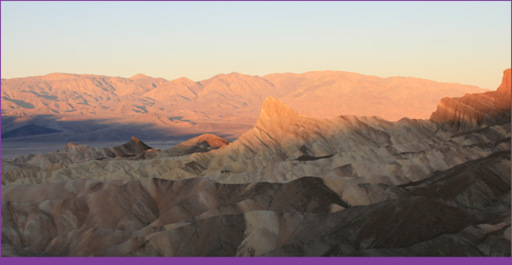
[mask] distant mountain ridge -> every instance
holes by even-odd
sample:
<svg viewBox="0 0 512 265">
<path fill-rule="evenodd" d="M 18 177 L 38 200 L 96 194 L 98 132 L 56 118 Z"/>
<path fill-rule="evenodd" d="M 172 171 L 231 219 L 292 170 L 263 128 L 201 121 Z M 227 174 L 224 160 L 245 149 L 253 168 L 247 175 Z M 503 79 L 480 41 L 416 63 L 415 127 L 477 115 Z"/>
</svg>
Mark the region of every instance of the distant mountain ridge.
<svg viewBox="0 0 512 265">
<path fill-rule="evenodd" d="M 502 85 L 495 91 L 444 99 L 432 116 L 446 118 L 426 120 L 404 118 L 394 123 L 377 117 L 339 116 L 332 119 L 319 119 L 304 115 L 273 96 L 265 98 L 255 125 L 232 143 L 209 133 L 193 138 L 169 150 L 153 150 L 136 138 L 121 146 L 106 148 L 92 148 L 70 144 L 61 152 L 19 157 L 2 161 L 2 217 L 2 256 L 293 256 L 297 257 L 326 256 L 391 256 L 510 257 L 510 183 L 510 97 L 510 71 L 505 71 Z"/>
<path fill-rule="evenodd" d="M 160 132 L 148 137 L 210 133 L 235 138 L 252 127 L 258 116 L 260 107 L 266 97 L 273 96 L 305 115 L 322 118 L 330 118 L 342 115 L 377 116 L 389 120 L 397 120 L 403 117 L 427 119 L 441 98 L 462 96 L 467 93 L 479 93 L 485 91 L 474 86 L 436 82 L 417 78 L 401 77 L 383 78 L 339 71 L 318 71 L 299 74 L 286 73 L 266 75 L 262 77 L 234 73 L 217 75 L 209 79 L 196 82 L 184 77 L 169 81 L 161 78 L 154 78 L 141 74 L 128 78 L 58 73 L 24 78 L 5 79 L 1 80 L 2 112 L 2 132 L 8 132 L 30 124 L 47 127 L 44 131 L 62 131 L 52 138 L 64 138 L 72 142 L 79 132 L 71 132 L 67 123 L 94 120 L 96 125 L 102 125 L 102 135 L 97 130 L 83 131 L 92 139 L 104 137 L 112 127 L 112 123 L 125 126 L 141 126 L 141 132 L 150 125 Z M 42 114 L 47 121 L 37 123 Z M 136 130 L 132 135 L 139 135 Z"/>
</svg>

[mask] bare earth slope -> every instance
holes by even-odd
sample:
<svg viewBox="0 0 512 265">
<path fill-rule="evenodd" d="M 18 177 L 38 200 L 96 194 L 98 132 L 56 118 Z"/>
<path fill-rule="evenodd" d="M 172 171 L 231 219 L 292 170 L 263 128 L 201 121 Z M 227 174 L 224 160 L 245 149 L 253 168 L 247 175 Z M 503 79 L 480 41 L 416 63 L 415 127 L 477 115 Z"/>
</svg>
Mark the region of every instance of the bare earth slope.
<svg viewBox="0 0 512 265">
<path fill-rule="evenodd" d="M 503 83 L 497 91 L 443 100 L 433 116 L 448 117 L 438 120 L 402 119 L 394 123 L 375 117 L 342 116 L 327 120 L 304 116 L 274 97 L 265 98 L 256 125 L 230 144 L 210 134 L 191 140 L 176 151 L 200 151 L 188 155 L 176 156 L 175 152 L 154 150 L 147 156 L 110 158 L 101 160 L 88 159 L 71 163 L 55 163 L 48 165 L 25 162 L 2 161 L 2 255 L 11 256 L 510 256 L 510 100 L 504 100 L 493 108 L 485 102 L 510 95 L 510 71 L 505 71 Z M 454 102 L 455 107 L 467 104 L 466 98 L 482 103 L 472 108 L 461 108 L 460 115 L 450 116 L 443 102 Z M 467 120 L 459 117 L 475 117 L 481 114 L 481 105 L 486 110 L 482 118 Z"/>
<path fill-rule="evenodd" d="M 65 148 L 54 153 L 23 155 L 10 160 L 14 164 L 27 164 L 44 168 L 58 163 L 61 164 L 69 164 L 92 160 L 102 160 L 110 158 L 123 157 L 129 157 L 136 158 L 142 156 L 146 156 L 148 152 L 152 152 L 156 151 L 135 137 L 133 137 L 130 141 L 122 145 L 114 147 L 95 148 L 91 148 L 87 146 L 68 143 Z"/>
<path fill-rule="evenodd" d="M 213 133 L 235 139 L 253 126 L 256 120 L 262 103 L 267 96 L 274 96 L 304 114 L 321 118 L 332 118 L 338 114 L 376 116 L 389 120 L 397 120 L 403 117 L 416 118 L 427 118 L 442 97 L 462 96 L 466 93 L 482 92 L 483 90 L 474 86 L 442 83 L 415 78 L 396 77 L 382 78 L 345 72 L 324 71 L 299 74 L 274 74 L 261 77 L 234 73 L 217 75 L 209 79 L 197 82 L 184 78 L 169 81 L 140 74 L 130 78 L 125 78 L 91 75 L 59 74 L 2 80 L 2 137 L 6 140 L 53 141 L 57 140 L 74 141 L 130 137 L 124 131 L 148 139 L 164 138 L 172 136 Z M 32 129 L 27 125 L 38 126 L 38 130 Z"/>
<path fill-rule="evenodd" d="M 405 117 L 412 118 L 427 119 L 441 98 L 461 96 L 466 93 L 475 93 L 483 91 L 471 86 L 449 83 L 441 83 L 418 78 L 406 77 L 393 77 L 383 78 L 375 76 L 370 76 L 347 72 L 335 71 L 314 71 L 301 74 L 270 74 L 263 77 L 274 84 L 283 94 L 278 95 L 278 98 L 301 113 L 314 117 L 331 118 L 336 114 L 364 116 L 379 116 L 384 119 L 394 121 Z"/>
</svg>

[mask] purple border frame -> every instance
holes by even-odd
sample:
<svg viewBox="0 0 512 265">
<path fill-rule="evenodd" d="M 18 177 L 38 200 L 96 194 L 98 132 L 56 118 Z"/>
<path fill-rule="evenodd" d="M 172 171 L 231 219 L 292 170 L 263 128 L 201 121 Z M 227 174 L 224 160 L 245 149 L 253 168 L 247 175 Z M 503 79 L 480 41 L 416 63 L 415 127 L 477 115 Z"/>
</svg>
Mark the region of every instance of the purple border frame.
<svg viewBox="0 0 512 265">
<path fill-rule="evenodd" d="M 490 258 L 486 257 L 472 258 L 420 258 L 422 257 L 408 258 L 395 257 L 391 258 L 380 258 L 376 257 L 368 258 L 305 258 L 301 257 L 285 258 L 207 258 L 135 258 L 67 258 L 29 258 L 1 257 L 0 264 L 39 264 L 43 265 L 64 264 L 84 265 L 93 263 L 98 264 L 116 264 L 131 265 L 148 263 L 152 265 L 168 264 L 172 263 L 183 264 L 238 264 L 242 265 L 249 264 L 260 264 L 264 263 L 275 264 L 287 263 L 297 265 L 320 263 L 323 264 L 353 264 L 360 265 L 387 264 L 391 265 L 398 264 L 422 265 L 463 263 L 464 265 L 499 264 L 512 264 L 512 258 L 508 257 L 504 258 Z"/>
<path fill-rule="evenodd" d="M 110 265 L 117 264 L 132 265 L 147 263 L 155 265 L 175 263 L 180 264 L 192 264 L 196 265 L 208 263 L 211 264 L 261 264 L 263 263 L 276 264 L 286 263 L 296 265 L 302 265 L 318 263 L 325 264 L 341 264 L 341 263 L 361 265 L 388 264 L 407 265 L 411 264 L 418 265 L 435 265 L 459 263 L 466 265 L 494 264 L 492 265 L 512 264 L 512 257 L 363 257 L 359 258 L 349 257 L 317 257 L 313 258 L 305 257 L 276 257 L 270 258 L 256 257 L 252 258 L 224 257 L 219 258 L 199 257 L 170 257 L 166 258 L 148 257 L 110 257 L 106 258 L 86 257 L 64 257 L 60 258 L 50 257 L 33 257 L 29 258 L 21 257 L 0 257 L 0 264 L 27 264 L 50 265 L 68 264 L 83 265 L 92 263 Z M 2 0 L 0 2 L 17 1 L 34 1 L 32 0 Z M 467 2 L 474 1 L 483 1 L 481 0 L 454 0 Z M 491 0 L 499 2 L 510 2 L 510 0 Z M 367 0 L 370 1 L 383 2 L 388 0 Z M 247 1 L 271 1 L 269 0 L 244 0 Z M 311 1 L 309 0 L 284 0 L 287 1 Z M 420 2 L 432 1 L 430 0 L 413 0 Z M 203 0 L 184 0 L 187 1 L 205 1 Z M 94 2 L 103 0 L 86 0 Z M 51 0 L 54 1 L 69 1 L 67 0 Z M 123 0 L 126 1 L 141 1 L 139 0 Z M 238 0 L 222 0 L 225 1 L 240 1 Z M 1 149 L 1 137 L 0 139 L 0 151 Z M 0 56 L 1 54 L 1 44 L 0 46 Z M 71 0 L 74 1 L 83 1 L 81 0 Z M 400 1 L 409 1 L 407 0 L 397 0 Z M 113 0 L 116 1 L 124 1 L 122 0 Z"/>
<path fill-rule="evenodd" d="M 212 258 L 204 257 L 193 257 L 185 258 L 179 257 L 157 258 L 151 257 L 147 258 L 143 257 L 116 258 L 76 257 L 48 258 L 42 257 L 33 258 L 1 257 L 0 264 L 28 264 L 49 265 L 60 264 L 87 265 L 92 263 L 97 264 L 112 264 L 135 265 L 144 264 L 159 265 L 176 263 L 179 264 L 192 264 L 196 265 L 205 264 L 228 264 L 247 265 L 268 263 L 269 264 L 292 264 L 296 265 L 317 264 L 327 265 L 336 264 L 375 265 L 373 264 L 406 265 L 431 265 L 460 263 L 466 265 L 497 264 L 495 265 L 508 264 L 512 264 L 512 257 L 499 258 L 489 257 L 466 258 L 430 257 L 394 257 L 390 258 L 376 257 L 353 258 L 337 257 L 332 258 L 330 257 L 321 258 L 295 257 L 264 258 L 256 257 L 243 258 L 233 257 Z"/>
</svg>

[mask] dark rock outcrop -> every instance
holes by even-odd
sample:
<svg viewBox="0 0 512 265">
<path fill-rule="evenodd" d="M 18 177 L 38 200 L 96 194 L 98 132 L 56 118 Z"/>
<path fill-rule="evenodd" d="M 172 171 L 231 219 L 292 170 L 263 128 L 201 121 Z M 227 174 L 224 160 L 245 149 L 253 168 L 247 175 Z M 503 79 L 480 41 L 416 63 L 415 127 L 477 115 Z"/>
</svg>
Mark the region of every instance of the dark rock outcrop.
<svg viewBox="0 0 512 265">
<path fill-rule="evenodd" d="M 172 148 L 165 151 L 165 153 L 171 156 L 179 156 L 193 154 L 191 153 L 206 152 L 218 149 L 229 144 L 229 141 L 221 137 L 211 134 L 203 134 L 193 138 L 179 144 Z"/>
</svg>

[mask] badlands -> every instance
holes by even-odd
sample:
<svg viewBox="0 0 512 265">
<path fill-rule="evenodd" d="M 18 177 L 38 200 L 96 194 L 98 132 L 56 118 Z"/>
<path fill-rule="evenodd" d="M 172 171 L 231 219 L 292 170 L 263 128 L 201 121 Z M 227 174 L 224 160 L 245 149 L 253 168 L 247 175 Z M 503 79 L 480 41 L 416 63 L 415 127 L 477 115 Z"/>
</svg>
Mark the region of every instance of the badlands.
<svg viewBox="0 0 512 265">
<path fill-rule="evenodd" d="M 382 112 L 386 117 L 346 115 L 321 119 L 301 114 L 274 96 L 264 97 L 259 115 L 252 127 L 232 142 L 212 134 L 200 135 L 168 150 L 153 149 L 136 137 L 121 146 L 100 148 L 71 143 L 54 153 L 25 155 L 2 161 L 2 211 L 1 244 L 3 256 L 336 256 L 510 256 L 511 171 L 510 166 L 510 110 L 511 72 L 507 69 L 497 90 L 438 99 L 439 105 L 431 107 L 429 120 L 414 112 L 413 118 L 396 118 L 391 110 Z M 12 109 L 23 108 L 25 112 L 12 117 L 6 127 L 32 120 L 30 110 L 53 109 L 52 105 L 37 105 L 2 92 L 2 98 L 11 103 Z M 176 102 L 183 100 L 201 104 L 201 100 L 192 98 L 208 91 L 208 81 L 200 84 L 179 79 L 186 87 L 179 96 L 168 95 Z M 306 79 L 311 73 L 301 76 L 267 76 L 257 82 L 271 94 L 271 89 L 296 86 L 294 78 Z M 331 88 L 327 84 L 316 87 L 307 85 L 293 92 L 298 105 L 305 105 L 299 94 L 304 92 L 304 100 L 314 98 L 312 92 Z M 203 118 L 172 112 L 177 118 L 171 122 L 197 129 Z M 250 112 L 254 102 L 224 100 L 216 91 L 216 104 L 232 104 L 240 109 L 241 117 Z M 123 96 L 136 98 L 134 90 L 147 88 L 149 94 L 167 81 L 156 79 L 123 92 Z M 70 105 L 69 112 L 93 111 L 103 108 L 94 106 L 90 98 L 75 96 L 85 107 L 80 110 Z M 371 98 L 362 108 L 386 108 L 398 102 L 382 103 L 382 98 Z M 117 111 L 137 110 L 152 115 L 149 106 L 130 107 L 119 104 Z M 2 80 L 2 89 L 5 82 L 16 82 L 19 92 L 34 81 Z M 241 82 L 236 86 L 226 86 L 224 93 L 233 97 L 238 93 L 229 89 L 250 87 Z M 23 92 L 52 101 L 58 101 L 48 92 Z M 359 102 L 331 101 L 340 107 L 329 112 L 341 114 L 341 107 Z M 238 73 L 220 77 L 210 82 L 221 82 L 227 78 L 239 79 Z M 318 108 L 316 116 L 328 115 L 328 103 L 325 108 Z M 232 110 L 228 105 L 211 107 L 212 114 L 219 109 Z M 104 87 L 103 99 L 111 95 L 112 87 Z M 48 84 L 63 76 L 45 76 Z M 70 116 L 54 113 L 53 119 L 63 119 Z M 53 132 L 28 136 L 50 137 Z M 133 80 L 149 80 L 144 76 L 134 76 Z M 391 83 L 404 81 L 399 78 L 386 80 Z M 150 95 L 139 99 L 151 102 Z M 238 126 L 243 119 L 233 118 Z M 324 80 L 314 75 L 310 80 Z"/>
</svg>

